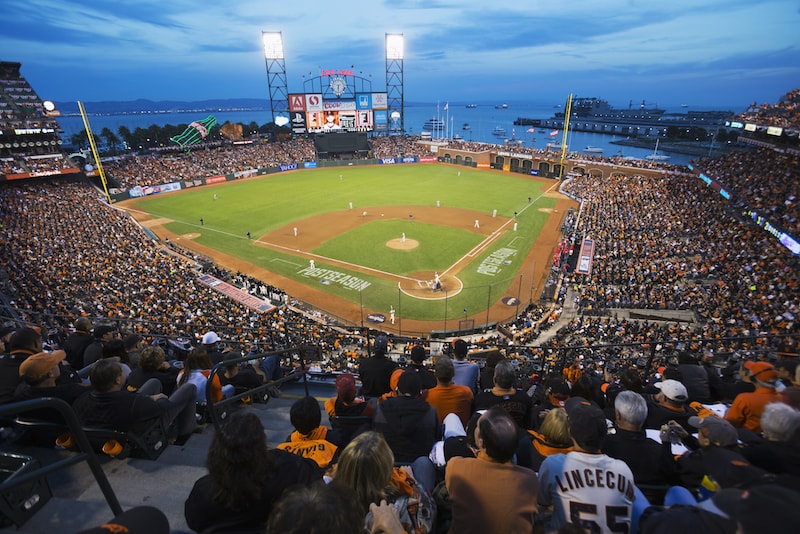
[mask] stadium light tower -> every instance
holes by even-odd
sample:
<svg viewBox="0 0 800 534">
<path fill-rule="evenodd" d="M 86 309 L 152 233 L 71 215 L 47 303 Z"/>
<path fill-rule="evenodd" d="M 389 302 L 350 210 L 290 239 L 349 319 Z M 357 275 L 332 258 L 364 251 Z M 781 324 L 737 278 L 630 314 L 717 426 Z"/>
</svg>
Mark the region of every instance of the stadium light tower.
<svg viewBox="0 0 800 534">
<path fill-rule="evenodd" d="M 386 54 L 386 79 L 388 111 L 391 122 L 390 132 L 396 134 L 405 134 L 404 121 L 404 87 L 403 83 L 404 73 L 403 69 L 404 51 L 404 35 L 387 33 L 385 46 Z"/>
<path fill-rule="evenodd" d="M 277 120 L 282 112 L 286 121 L 282 124 L 288 123 L 288 114 L 289 110 L 288 101 L 288 90 L 282 34 L 281 32 L 266 32 L 262 31 L 262 38 L 268 78 L 268 85 L 270 100 L 270 104 L 273 122 L 277 124 Z"/>
</svg>

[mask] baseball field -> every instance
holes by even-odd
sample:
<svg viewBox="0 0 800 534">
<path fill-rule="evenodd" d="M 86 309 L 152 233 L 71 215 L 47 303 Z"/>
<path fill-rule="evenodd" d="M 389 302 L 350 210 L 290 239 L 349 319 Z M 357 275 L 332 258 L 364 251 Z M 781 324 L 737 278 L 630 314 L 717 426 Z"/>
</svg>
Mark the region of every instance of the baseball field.
<svg viewBox="0 0 800 534">
<path fill-rule="evenodd" d="M 532 300 L 536 300 L 547 274 L 563 216 L 575 203 L 557 193 L 555 181 L 498 171 L 437 164 L 340 167 L 286 172 L 132 200 L 121 205 L 161 237 L 208 256 L 229 269 L 248 273 L 349 322 L 411 333 L 462 328 L 507 319 Z"/>
</svg>

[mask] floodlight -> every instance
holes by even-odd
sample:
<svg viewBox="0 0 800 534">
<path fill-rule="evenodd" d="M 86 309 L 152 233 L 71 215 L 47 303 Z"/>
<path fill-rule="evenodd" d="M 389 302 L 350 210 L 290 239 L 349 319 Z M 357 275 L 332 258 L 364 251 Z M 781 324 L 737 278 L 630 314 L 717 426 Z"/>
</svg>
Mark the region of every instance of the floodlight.
<svg viewBox="0 0 800 534">
<path fill-rule="evenodd" d="M 266 60 L 271 60 L 284 59 L 284 53 L 281 32 L 262 32 L 262 39 L 264 47 L 264 52 Z"/>
<path fill-rule="evenodd" d="M 403 34 L 390 34 L 386 33 L 386 59 L 391 60 L 402 60 L 404 55 L 404 38 Z"/>
</svg>

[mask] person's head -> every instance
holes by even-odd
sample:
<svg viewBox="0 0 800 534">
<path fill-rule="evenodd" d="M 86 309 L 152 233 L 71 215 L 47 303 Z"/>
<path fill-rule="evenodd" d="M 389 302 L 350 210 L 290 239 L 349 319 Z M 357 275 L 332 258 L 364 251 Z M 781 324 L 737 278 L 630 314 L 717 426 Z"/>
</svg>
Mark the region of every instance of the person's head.
<svg viewBox="0 0 800 534">
<path fill-rule="evenodd" d="M 688 419 L 688 423 L 692 426 L 698 429 L 698 441 L 701 447 L 707 448 L 712 446 L 725 447 L 731 447 L 736 445 L 738 441 L 738 431 L 727 420 L 711 415 L 703 418 L 693 416 Z"/>
<path fill-rule="evenodd" d="M 227 352 L 224 356 L 224 367 L 227 373 L 230 374 L 238 372 L 239 366 L 241 362 L 235 360 L 241 359 L 241 355 L 235 352 Z"/>
<path fill-rule="evenodd" d="M 415 398 L 420 396 L 422 386 L 420 377 L 417 371 L 412 369 L 403 372 L 399 378 L 397 386 L 397 392 L 399 396 Z"/>
<path fill-rule="evenodd" d="M 425 350 L 423 346 L 419 345 L 415 345 L 412 349 L 410 355 L 412 365 L 418 366 L 422 366 L 426 356 Z"/>
<path fill-rule="evenodd" d="M 793 382 L 794 381 L 798 366 L 798 362 L 795 358 L 790 360 L 782 360 L 775 363 L 775 368 L 778 373 L 780 379 L 788 380 Z"/>
<path fill-rule="evenodd" d="M 567 414 L 565 408 L 554 408 L 549 410 L 542 423 L 540 431 L 548 443 L 561 446 L 568 446 L 572 444 L 572 440 L 569 431 Z"/>
<path fill-rule="evenodd" d="M 358 503 L 357 494 L 350 488 L 335 482 L 327 484 L 321 481 L 308 485 L 299 485 L 285 491 L 270 512 L 265 534 L 322 534 L 329 533 L 358 534 L 364 532 L 364 515 Z"/>
<path fill-rule="evenodd" d="M 454 342 L 453 349 L 453 354 L 455 359 L 460 360 L 464 360 L 468 352 L 468 345 L 466 341 L 462 339 L 458 339 Z"/>
<path fill-rule="evenodd" d="M 566 402 L 565 407 L 567 414 L 570 434 L 576 447 L 587 452 L 596 452 L 600 450 L 602 442 L 607 433 L 607 426 L 604 413 L 597 405 L 581 397 L 572 397 Z"/>
<path fill-rule="evenodd" d="M 800 493 L 777 484 L 765 483 L 750 486 L 746 489 L 736 488 L 728 488 L 718 491 L 712 498 L 713 504 L 723 512 L 738 523 L 736 532 L 744 534 L 756 534 L 776 532 L 791 532 L 791 524 L 796 524 L 797 511 L 800 506 Z"/>
<path fill-rule="evenodd" d="M 379 336 L 375 338 L 373 348 L 375 356 L 383 356 L 387 353 L 388 349 L 388 338 L 385 336 Z"/>
<path fill-rule="evenodd" d="M 59 363 L 67 356 L 63 350 L 58 350 L 51 353 L 47 352 L 41 352 L 30 356 L 23 361 L 19 367 L 19 376 L 29 385 L 35 387 L 45 384 L 51 385 L 60 375 L 60 370 Z"/>
<path fill-rule="evenodd" d="M 343 373 L 336 377 L 335 385 L 338 398 L 345 402 L 351 402 L 356 398 L 357 389 L 354 375 L 350 373 Z"/>
<path fill-rule="evenodd" d="M 495 385 L 500 388 L 507 389 L 513 389 L 516 381 L 516 371 L 510 360 L 504 360 L 497 363 L 494 370 L 493 380 Z"/>
<path fill-rule="evenodd" d="M 655 383 L 654 386 L 660 390 L 660 393 L 657 395 L 659 402 L 665 402 L 668 404 L 675 406 L 683 406 L 686 402 L 688 398 L 688 394 L 684 385 L 678 381 L 670 379 Z"/>
<path fill-rule="evenodd" d="M 121 362 L 126 363 L 129 361 L 128 355 L 122 340 L 118 338 L 113 338 L 104 344 L 102 350 L 102 358 L 118 358 Z"/>
<path fill-rule="evenodd" d="M 571 390 L 569 384 L 559 379 L 555 379 L 550 382 L 546 391 L 547 393 L 549 402 L 556 407 L 564 407 L 566 401 L 570 398 Z"/>
<path fill-rule="evenodd" d="M 485 365 L 486 369 L 494 369 L 499 362 L 504 360 L 503 355 L 498 351 L 492 351 L 486 356 Z"/>
<path fill-rule="evenodd" d="M 149 346 L 142 349 L 139 360 L 139 365 L 143 371 L 152 372 L 159 370 L 159 369 L 166 359 L 165 353 L 161 347 L 155 346 Z"/>
<path fill-rule="evenodd" d="M 753 382 L 758 387 L 773 389 L 778 379 L 778 372 L 772 364 L 761 361 L 745 361 L 742 365 L 743 375 L 746 375 L 749 381 Z"/>
<path fill-rule="evenodd" d="M 335 481 L 354 490 L 358 497 L 362 510 L 365 515 L 370 503 L 377 502 L 386 497 L 384 492 L 391 479 L 394 462 L 393 453 L 382 435 L 373 431 L 368 431 L 360 434 L 351 440 L 341 453 L 335 472 Z"/>
<path fill-rule="evenodd" d="M 304 396 L 293 403 L 290 409 L 290 422 L 299 433 L 303 435 L 307 435 L 320 426 L 321 420 L 321 412 L 318 401 L 312 396 Z"/>
<path fill-rule="evenodd" d="M 800 426 L 800 411 L 796 410 L 790 406 L 780 402 L 775 402 L 767 405 L 762 413 L 760 421 L 762 432 L 765 438 L 770 441 L 787 442 L 794 436 Z"/>
<path fill-rule="evenodd" d="M 434 374 L 437 381 L 445 385 L 451 382 L 455 374 L 454 367 L 452 360 L 444 356 L 438 358 L 434 367 Z"/>
<path fill-rule="evenodd" d="M 205 370 L 210 369 L 214 366 L 209 357 L 207 350 L 203 347 L 197 347 L 190 350 L 184 363 L 184 370 Z"/>
<path fill-rule="evenodd" d="M 260 501 L 265 482 L 269 478 L 274 467 L 274 462 L 267 453 L 268 447 L 264 428 L 257 415 L 251 412 L 241 411 L 231 413 L 219 431 L 215 432 L 207 455 L 207 468 L 218 489 L 213 499 L 235 511 L 247 509 Z"/>
<path fill-rule="evenodd" d="M 477 446 L 485 451 L 490 458 L 500 463 L 506 463 L 512 460 L 518 446 L 518 427 L 507 411 L 498 406 L 493 406 L 482 415 L 478 420 L 475 432 L 475 441 Z"/>
<path fill-rule="evenodd" d="M 117 359 L 100 359 L 92 367 L 89 375 L 91 384 L 97 392 L 107 392 L 114 391 L 121 389 L 124 379 L 122 367 Z"/>
<path fill-rule="evenodd" d="M 214 331 L 209 331 L 204 334 L 201 339 L 202 345 L 206 346 L 207 350 L 213 350 L 216 345 L 220 340 L 220 338 Z"/>
<path fill-rule="evenodd" d="M 619 374 L 619 378 L 620 384 L 624 389 L 641 393 L 643 392 L 643 386 L 642 379 L 638 371 L 632 368 L 625 368 Z"/>
<path fill-rule="evenodd" d="M 93 333 L 95 339 L 100 341 L 106 343 L 112 340 L 116 335 L 118 331 L 117 327 L 115 325 L 107 324 L 102 324 L 95 327 Z"/>
<path fill-rule="evenodd" d="M 689 351 L 683 350 L 678 353 L 678 364 L 696 364 L 697 360 L 693 354 Z"/>
<path fill-rule="evenodd" d="M 28 351 L 34 354 L 42 351 L 43 344 L 40 332 L 35 329 L 26 327 L 17 330 L 12 334 L 8 345 L 8 349 L 10 352 L 21 351 Z"/>
<path fill-rule="evenodd" d="M 77 332 L 87 333 L 87 334 L 91 332 L 93 326 L 91 321 L 87 317 L 81 316 L 76 319 L 74 323 L 74 327 Z"/>
<path fill-rule="evenodd" d="M 635 430 L 640 430 L 644 424 L 648 411 L 645 399 L 639 394 L 632 391 L 622 391 L 615 397 L 614 406 L 617 423 Z"/>
<path fill-rule="evenodd" d="M 133 333 L 124 336 L 123 341 L 124 346 L 127 352 L 131 352 L 143 349 L 142 348 L 142 338 L 140 335 Z"/>
</svg>

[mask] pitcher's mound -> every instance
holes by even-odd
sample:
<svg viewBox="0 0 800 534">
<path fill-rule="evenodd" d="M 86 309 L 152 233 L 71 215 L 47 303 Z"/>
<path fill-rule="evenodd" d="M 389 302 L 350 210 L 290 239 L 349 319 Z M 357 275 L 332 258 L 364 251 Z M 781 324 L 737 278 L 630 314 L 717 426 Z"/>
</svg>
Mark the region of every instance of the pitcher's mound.
<svg viewBox="0 0 800 534">
<path fill-rule="evenodd" d="M 182 237 L 188 239 L 194 239 L 200 236 L 200 234 L 198 233 L 186 233 L 188 234 L 183 234 Z"/>
<path fill-rule="evenodd" d="M 409 250 L 417 248 L 419 246 L 419 242 L 413 239 L 407 238 L 405 240 L 398 238 L 397 239 L 393 239 L 386 242 L 386 246 L 393 249 L 402 250 Z"/>
</svg>

